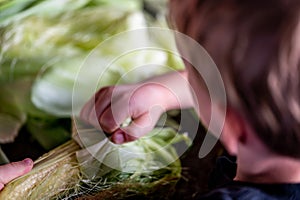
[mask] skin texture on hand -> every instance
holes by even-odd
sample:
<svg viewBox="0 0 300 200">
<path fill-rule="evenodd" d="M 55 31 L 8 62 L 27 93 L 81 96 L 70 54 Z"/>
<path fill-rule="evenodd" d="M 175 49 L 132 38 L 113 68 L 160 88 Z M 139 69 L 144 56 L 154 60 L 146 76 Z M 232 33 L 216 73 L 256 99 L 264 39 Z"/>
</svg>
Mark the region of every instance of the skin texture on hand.
<svg viewBox="0 0 300 200">
<path fill-rule="evenodd" d="M 165 104 L 161 98 L 166 91 L 166 89 L 160 85 L 153 83 L 146 83 L 148 84 L 132 85 L 127 85 L 106 87 L 99 90 L 95 95 L 85 106 L 82 110 L 81 115 L 82 119 L 90 123 L 96 127 L 100 127 L 104 132 L 111 135 L 111 140 L 118 144 L 135 140 L 153 129 L 154 126 L 160 116 L 165 110 Z M 132 121 L 127 127 L 121 127 L 122 123 L 130 117 Z"/>
<path fill-rule="evenodd" d="M 115 143 L 120 144 L 126 142 L 132 141 L 146 134 L 152 130 L 162 113 L 172 109 L 191 107 L 193 103 L 188 86 L 186 74 L 183 72 L 174 72 L 149 79 L 141 83 L 136 84 L 113 86 L 104 87 L 97 92 L 85 105 L 81 111 L 80 116 L 82 120 L 102 130 L 111 136 L 111 140 Z M 126 126 L 122 126 L 123 122 L 129 118 L 131 119 L 131 123 Z"/>
<path fill-rule="evenodd" d="M 31 159 L 27 158 L 22 161 L 16 162 L 14 162 L 0 166 L 0 190 L 2 190 L 7 183 L 14 179 L 27 173 L 31 170 L 33 166 L 33 162 Z"/>
</svg>

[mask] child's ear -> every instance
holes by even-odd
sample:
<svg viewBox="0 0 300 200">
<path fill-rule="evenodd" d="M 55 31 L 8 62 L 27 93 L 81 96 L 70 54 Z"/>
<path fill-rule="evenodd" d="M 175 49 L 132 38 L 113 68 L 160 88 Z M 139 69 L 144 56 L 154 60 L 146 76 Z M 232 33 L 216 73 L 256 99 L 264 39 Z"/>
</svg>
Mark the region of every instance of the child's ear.
<svg viewBox="0 0 300 200">
<path fill-rule="evenodd" d="M 230 154 L 236 156 L 238 150 L 238 146 L 240 143 L 244 143 L 246 141 L 247 131 L 244 122 L 243 118 L 236 112 L 232 109 L 228 108 L 226 112 L 226 117 L 222 133 L 221 138 L 220 137 L 222 143 L 228 152 Z"/>
</svg>

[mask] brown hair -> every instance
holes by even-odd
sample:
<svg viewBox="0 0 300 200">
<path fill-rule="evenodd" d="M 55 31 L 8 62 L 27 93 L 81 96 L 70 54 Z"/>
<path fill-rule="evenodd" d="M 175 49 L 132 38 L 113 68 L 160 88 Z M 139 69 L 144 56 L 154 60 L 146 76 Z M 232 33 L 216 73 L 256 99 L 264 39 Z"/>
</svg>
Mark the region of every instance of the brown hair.
<svg viewBox="0 0 300 200">
<path fill-rule="evenodd" d="M 293 157 L 300 158 L 300 32 L 300 0 L 268 0 L 264 1 L 254 0 L 170 0 L 171 17 L 174 21 L 177 29 L 195 39 L 206 49 L 217 65 L 222 75 L 225 84 L 229 106 L 238 110 L 244 115 L 263 142 L 276 153 Z"/>
</svg>

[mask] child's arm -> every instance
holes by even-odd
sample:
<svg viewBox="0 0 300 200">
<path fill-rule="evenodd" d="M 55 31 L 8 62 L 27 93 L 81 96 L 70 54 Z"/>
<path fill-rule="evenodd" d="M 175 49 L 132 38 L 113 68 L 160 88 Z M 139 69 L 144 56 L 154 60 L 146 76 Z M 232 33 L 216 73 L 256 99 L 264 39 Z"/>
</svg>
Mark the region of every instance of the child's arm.
<svg viewBox="0 0 300 200">
<path fill-rule="evenodd" d="M 103 88 L 98 91 L 93 98 L 91 98 L 81 111 L 81 118 L 85 121 L 95 126 L 95 127 L 100 126 L 107 133 L 112 135 L 112 141 L 116 143 L 121 143 L 134 140 L 144 135 L 151 130 L 152 130 L 160 116 L 164 112 L 168 110 L 175 109 L 193 107 L 193 102 L 192 97 L 187 79 L 187 75 L 186 71 L 181 71 L 179 72 L 173 72 L 152 78 L 140 83 L 127 85 L 113 86 Z M 122 123 L 129 118 L 133 121 L 127 126 L 121 128 Z"/>
</svg>

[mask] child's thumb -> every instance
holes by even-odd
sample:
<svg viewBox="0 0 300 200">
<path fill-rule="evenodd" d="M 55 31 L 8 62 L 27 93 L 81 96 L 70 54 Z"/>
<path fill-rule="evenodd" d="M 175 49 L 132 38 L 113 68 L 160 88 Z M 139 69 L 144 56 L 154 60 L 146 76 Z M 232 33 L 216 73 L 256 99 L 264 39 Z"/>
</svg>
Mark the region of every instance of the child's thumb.
<svg viewBox="0 0 300 200">
<path fill-rule="evenodd" d="M 14 179 L 25 174 L 31 170 L 33 166 L 33 161 L 29 158 L 27 158 L 22 161 L 17 162 L 13 162 L 5 165 L 0 166 L 0 190 L 2 190 L 5 184 Z"/>
</svg>

